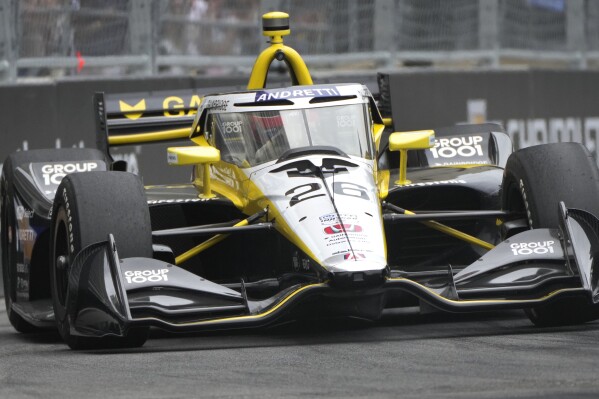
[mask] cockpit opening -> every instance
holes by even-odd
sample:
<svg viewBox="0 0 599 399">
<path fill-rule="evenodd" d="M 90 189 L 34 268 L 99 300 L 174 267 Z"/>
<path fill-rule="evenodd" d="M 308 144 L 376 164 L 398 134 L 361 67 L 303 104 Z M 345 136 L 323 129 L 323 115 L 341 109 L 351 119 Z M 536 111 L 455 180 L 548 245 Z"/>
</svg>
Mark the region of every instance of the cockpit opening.
<svg viewBox="0 0 599 399">
<path fill-rule="evenodd" d="M 299 147 L 320 146 L 336 147 L 346 154 L 372 160 L 374 152 L 367 104 L 350 104 L 315 108 L 237 112 L 215 112 L 208 116 L 206 129 L 210 143 L 221 151 L 221 159 L 242 167 L 250 167 L 278 159 L 285 151 Z"/>
</svg>

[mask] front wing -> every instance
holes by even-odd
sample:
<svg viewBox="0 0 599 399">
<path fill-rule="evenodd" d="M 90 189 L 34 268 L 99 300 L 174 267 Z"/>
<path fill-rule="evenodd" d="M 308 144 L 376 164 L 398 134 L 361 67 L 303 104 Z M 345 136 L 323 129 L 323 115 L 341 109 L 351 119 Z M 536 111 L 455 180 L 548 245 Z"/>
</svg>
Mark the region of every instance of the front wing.
<svg viewBox="0 0 599 399">
<path fill-rule="evenodd" d="M 441 310 L 455 312 L 523 308 L 529 308 L 568 297 L 585 297 L 593 304 L 599 304 L 599 268 L 594 258 L 599 248 L 599 220 L 588 212 L 575 209 L 567 209 L 562 202 L 559 210 L 562 223 L 560 229 L 539 229 L 526 231 L 509 238 L 457 274 L 447 265 L 447 277 L 423 280 L 406 272 L 396 271 L 370 277 L 356 271 L 353 276 L 329 274 L 326 279 L 287 287 L 272 297 L 258 300 L 247 297 L 242 279 L 240 291 L 207 280 L 168 263 L 153 259 L 141 258 L 119 259 L 116 245 L 112 237 L 84 249 L 76 258 L 70 271 L 67 310 L 72 334 L 96 337 L 125 335 L 130 328 L 152 326 L 171 331 L 198 331 L 263 326 L 305 314 L 323 313 L 372 319 L 377 317 L 386 306 L 410 295 Z"/>
</svg>

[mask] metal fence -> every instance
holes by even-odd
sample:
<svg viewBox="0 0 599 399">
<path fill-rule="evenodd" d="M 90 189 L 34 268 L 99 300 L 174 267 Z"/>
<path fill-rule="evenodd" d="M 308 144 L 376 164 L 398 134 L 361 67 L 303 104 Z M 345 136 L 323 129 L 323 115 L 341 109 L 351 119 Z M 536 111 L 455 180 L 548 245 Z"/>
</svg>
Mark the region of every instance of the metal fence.
<svg viewBox="0 0 599 399">
<path fill-rule="evenodd" d="M 524 65 L 573 68 L 599 68 L 599 0 L 250 0 L 0 0 L 0 82 L 15 82 L 30 77 L 46 77 L 107 75 L 112 76 L 174 74 L 222 75 L 243 72 L 250 68 L 257 53 L 264 46 L 265 38 L 260 35 L 261 14 L 268 11 L 281 10 L 291 13 L 292 35 L 285 41 L 306 56 L 312 68 L 400 68 L 406 66 L 455 65 L 461 67 L 496 67 Z"/>
</svg>

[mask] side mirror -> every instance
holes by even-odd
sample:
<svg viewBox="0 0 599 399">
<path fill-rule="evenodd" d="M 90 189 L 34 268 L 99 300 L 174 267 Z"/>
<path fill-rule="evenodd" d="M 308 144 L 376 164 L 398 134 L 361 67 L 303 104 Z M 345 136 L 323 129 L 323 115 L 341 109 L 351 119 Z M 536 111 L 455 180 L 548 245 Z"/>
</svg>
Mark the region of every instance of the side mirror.
<svg viewBox="0 0 599 399">
<path fill-rule="evenodd" d="M 215 163 L 220 161 L 220 151 L 214 147 L 204 146 L 189 146 L 185 147 L 170 147 L 167 149 L 169 165 L 192 165 L 203 164 L 203 192 L 201 196 L 203 198 L 212 198 L 216 196 L 211 191 L 210 168 L 210 164 Z"/>
<path fill-rule="evenodd" d="M 167 149 L 168 155 L 168 161 L 169 165 L 190 165 L 212 163 L 220 161 L 220 151 L 214 147 L 202 146 L 189 146 L 185 147 L 170 147 Z"/>
<path fill-rule="evenodd" d="M 435 135 L 433 130 L 423 130 L 419 131 L 395 132 L 390 135 L 389 140 L 389 147 L 390 151 L 400 151 L 399 179 L 394 183 L 398 185 L 405 185 L 411 183 L 407 178 L 407 154 L 408 150 L 426 149 L 431 148 L 435 145 Z"/>
</svg>

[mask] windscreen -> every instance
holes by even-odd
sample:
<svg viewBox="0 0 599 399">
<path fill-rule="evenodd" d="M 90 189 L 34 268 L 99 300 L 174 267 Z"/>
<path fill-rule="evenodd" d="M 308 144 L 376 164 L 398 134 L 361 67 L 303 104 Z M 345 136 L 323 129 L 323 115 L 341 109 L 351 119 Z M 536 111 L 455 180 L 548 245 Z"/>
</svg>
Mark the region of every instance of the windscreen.
<svg viewBox="0 0 599 399">
<path fill-rule="evenodd" d="M 299 147 L 318 146 L 333 146 L 348 154 L 372 160 L 373 146 L 369 125 L 367 104 L 353 104 L 347 105 L 287 110 L 273 110 L 233 113 L 212 113 L 208 119 L 207 131 L 211 132 L 213 143 L 221 152 L 221 160 L 243 167 L 248 167 L 278 159 L 285 151 Z"/>
</svg>

